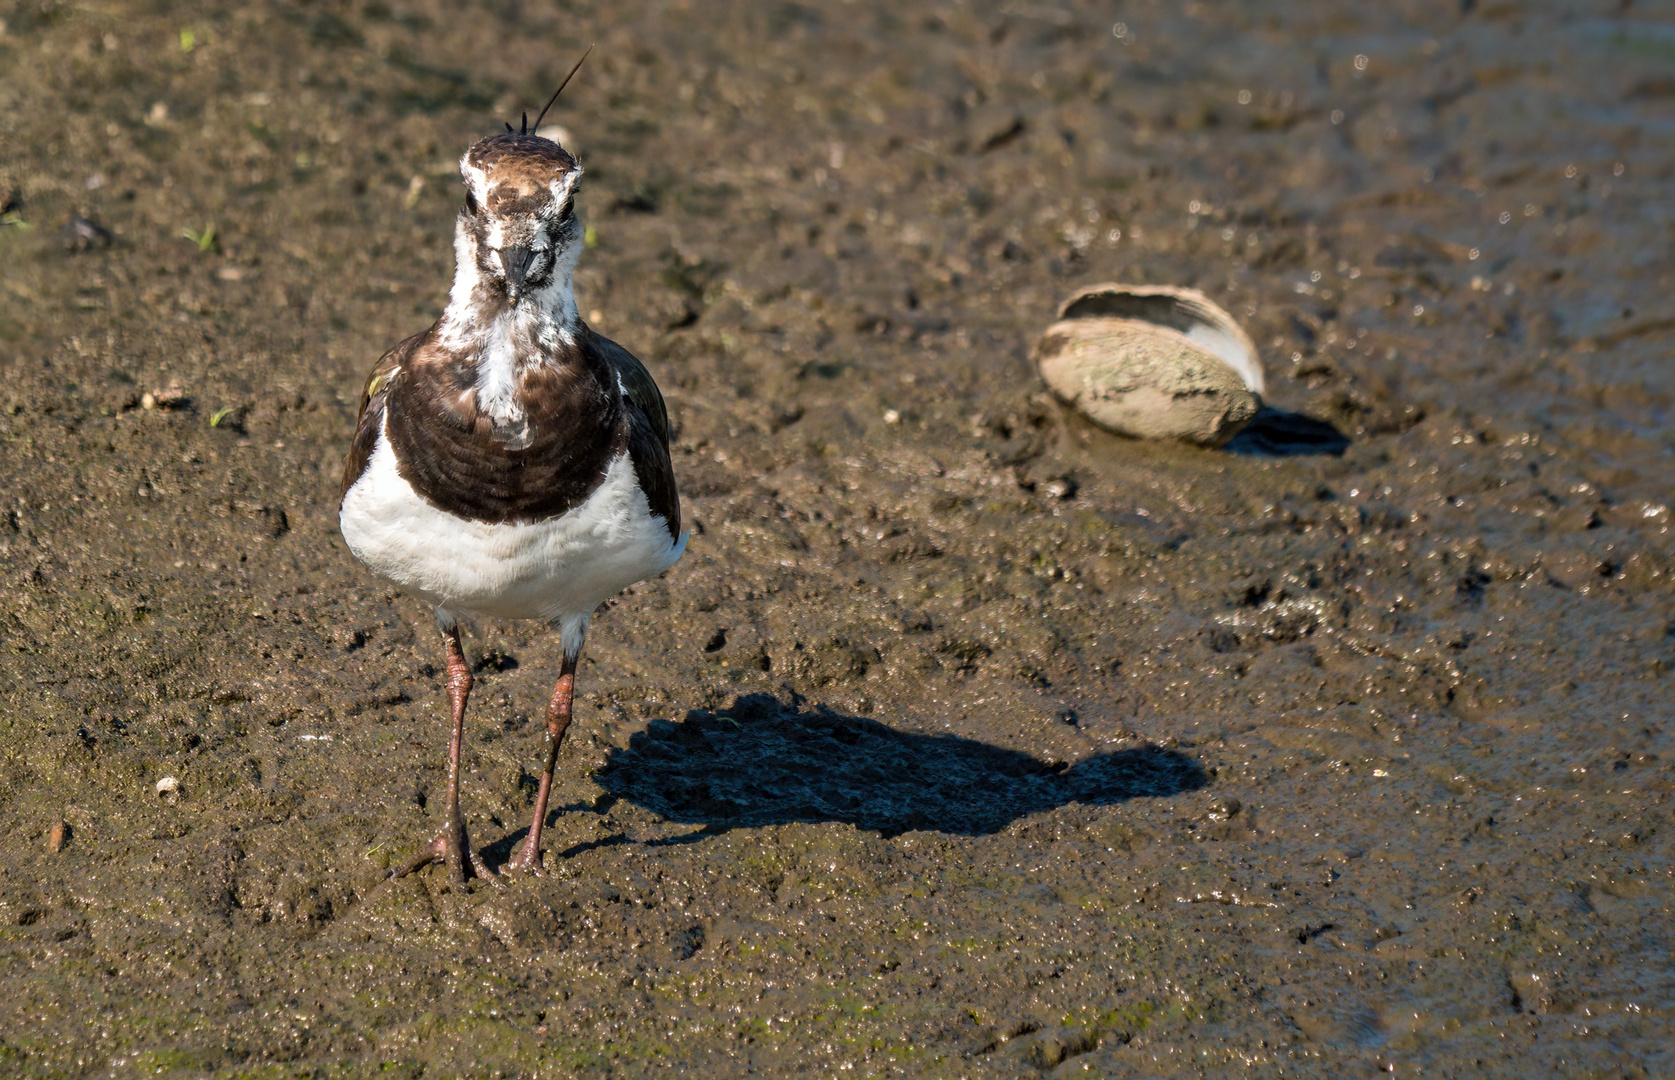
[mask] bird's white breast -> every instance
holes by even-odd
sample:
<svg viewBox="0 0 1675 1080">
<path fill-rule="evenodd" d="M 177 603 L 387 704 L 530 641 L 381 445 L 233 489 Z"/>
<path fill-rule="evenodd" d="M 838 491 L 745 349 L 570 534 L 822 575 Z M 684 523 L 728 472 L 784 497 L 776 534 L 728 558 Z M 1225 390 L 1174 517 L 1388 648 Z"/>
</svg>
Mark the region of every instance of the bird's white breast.
<svg viewBox="0 0 1675 1080">
<path fill-rule="evenodd" d="M 442 609 L 491 617 L 561 620 L 586 617 L 603 601 L 631 584 L 667 570 L 683 553 L 687 536 L 672 540 L 665 519 L 652 513 L 626 452 L 610 462 L 603 480 L 584 503 L 557 517 L 530 523 L 485 523 L 458 518 L 426 502 L 400 474 L 388 435 L 383 429 L 366 468 L 343 498 L 339 524 L 351 551 L 377 573 Z"/>
</svg>

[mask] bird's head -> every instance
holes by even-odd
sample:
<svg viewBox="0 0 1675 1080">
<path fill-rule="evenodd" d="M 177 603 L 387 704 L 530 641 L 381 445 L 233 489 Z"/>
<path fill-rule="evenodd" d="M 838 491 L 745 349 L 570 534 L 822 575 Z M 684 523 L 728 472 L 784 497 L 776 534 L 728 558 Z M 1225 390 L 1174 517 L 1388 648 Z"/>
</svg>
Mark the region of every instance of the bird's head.
<svg viewBox="0 0 1675 1080">
<path fill-rule="evenodd" d="M 575 158 L 557 142 L 531 133 L 509 131 L 488 137 L 473 144 L 461 159 L 460 168 L 467 192 L 455 226 L 461 262 L 468 258 L 475 264 L 478 280 L 502 291 L 512 305 L 554 283 L 566 286 L 583 243 L 583 232 L 573 210 L 582 170 Z"/>
</svg>

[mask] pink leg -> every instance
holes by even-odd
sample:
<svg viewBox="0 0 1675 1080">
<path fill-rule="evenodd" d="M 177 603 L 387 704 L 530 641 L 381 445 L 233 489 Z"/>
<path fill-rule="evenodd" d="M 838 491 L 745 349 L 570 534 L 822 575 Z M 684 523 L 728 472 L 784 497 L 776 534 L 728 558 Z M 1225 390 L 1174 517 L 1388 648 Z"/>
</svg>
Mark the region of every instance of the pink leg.
<svg viewBox="0 0 1675 1080">
<path fill-rule="evenodd" d="M 411 860 L 390 874 L 390 878 L 400 878 L 436 861 L 446 862 L 454 883 L 463 884 L 471 875 L 491 879 L 494 875 L 471 848 L 459 803 L 459 778 L 464 716 L 473 678 L 461 647 L 458 630 L 454 628 L 445 633 L 448 655 L 446 684 L 450 699 L 452 719 L 444 825 L 441 832 Z"/>
<path fill-rule="evenodd" d="M 518 853 L 503 869 L 541 874 L 540 839 L 546 815 L 558 754 L 571 719 L 576 659 L 566 657 L 550 701 L 547 716 L 548 728 L 545 746 L 545 765 L 539 784 L 532 821 L 525 841 Z"/>
</svg>

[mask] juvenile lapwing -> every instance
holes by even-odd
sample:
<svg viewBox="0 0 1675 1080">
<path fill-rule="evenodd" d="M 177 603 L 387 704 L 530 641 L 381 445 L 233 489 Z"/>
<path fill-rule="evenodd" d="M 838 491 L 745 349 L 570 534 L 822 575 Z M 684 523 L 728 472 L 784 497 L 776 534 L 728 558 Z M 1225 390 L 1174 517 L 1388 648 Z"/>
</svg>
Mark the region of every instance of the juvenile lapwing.
<svg viewBox="0 0 1675 1080">
<path fill-rule="evenodd" d="M 377 363 L 366 384 L 342 488 L 339 525 L 351 551 L 373 571 L 431 605 L 446 647 L 452 725 L 444 823 L 439 836 L 391 876 L 400 877 L 434 861 L 445 861 L 455 882 L 492 873 L 470 845 L 458 798 L 464 715 L 473 677 L 460 643 L 462 616 L 544 620 L 560 634 L 564 662 L 548 707 L 545 758 L 527 838 L 502 870 L 541 871 L 540 844 L 558 754 L 571 718 L 575 673 L 593 613 L 602 602 L 633 583 L 663 573 L 682 555 L 686 542 L 670 455 L 670 425 L 661 392 L 645 367 L 628 350 L 591 329 L 578 315 L 571 279 L 584 243 L 574 204 L 583 169 L 558 142 L 536 135 L 537 124 L 482 139 L 470 147 L 459 163 L 467 192 L 455 224 L 456 270 L 447 307 L 433 327 L 398 344 Z"/>
</svg>

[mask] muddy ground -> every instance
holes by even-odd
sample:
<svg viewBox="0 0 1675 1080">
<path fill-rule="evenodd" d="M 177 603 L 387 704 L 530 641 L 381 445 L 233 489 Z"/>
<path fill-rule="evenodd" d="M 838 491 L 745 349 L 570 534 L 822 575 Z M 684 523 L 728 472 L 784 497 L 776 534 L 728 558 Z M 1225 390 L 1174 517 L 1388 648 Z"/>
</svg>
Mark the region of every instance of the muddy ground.
<svg viewBox="0 0 1675 1080">
<path fill-rule="evenodd" d="M 1674 1073 L 1675 537 L 1671 533 L 1675 320 L 1675 6 L 1662 2 L 946 4 L 434 3 L 83 6 L 28 0 L 0 10 L 0 673 L 0 1073 L 18 1076 L 1201 1076 L 1648 1076 Z M 380 886 L 380 875 L 438 829 L 446 739 L 440 651 L 427 611 L 374 581 L 347 553 L 334 524 L 338 480 L 364 372 L 388 344 L 429 324 L 445 299 L 461 149 L 541 101 L 587 43 L 600 45 L 554 115 L 586 167 L 582 310 L 644 358 L 668 394 L 693 542 L 680 565 L 619 599 L 594 623 L 543 879 L 451 891 L 438 870 Z M 1270 411 L 1225 451 L 1127 442 L 1080 423 L 1038 390 L 1027 347 L 1071 289 L 1107 279 L 1197 285 L 1245 320 L 1269 365 Z M 479 663 L 463 800 L 477 840 L 500 862 L 525 827 L 557 641 L 535 625 L 482 625 L 468 642 Z"/>
</svg>

